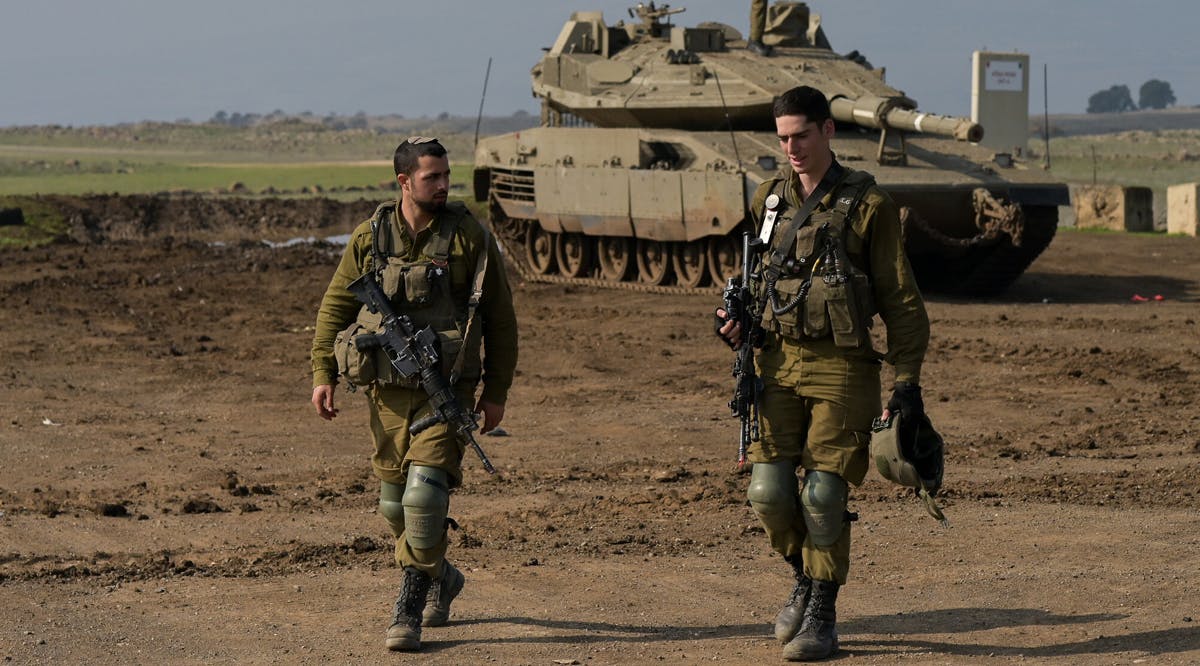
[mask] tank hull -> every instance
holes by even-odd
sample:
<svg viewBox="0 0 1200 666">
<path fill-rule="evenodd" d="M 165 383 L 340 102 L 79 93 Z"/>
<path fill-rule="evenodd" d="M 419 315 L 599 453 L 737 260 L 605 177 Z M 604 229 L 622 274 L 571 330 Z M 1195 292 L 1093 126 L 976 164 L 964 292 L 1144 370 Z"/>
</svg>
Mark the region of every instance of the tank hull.
<svg viewBox="0 0 1200 666">
<path fill-rule="evenodd" d="M 741 231 L 753 227 L 747 207 L 758 185 L 779 173 L 781 163 L 776 136 L 770 132 L 702 132 L 666 129 L 546 127 L 482 139 L 476 149 L 476 199 L 488 202 L 492 223 L 518 270 L 528 279 L 671 291 L 714 289 L 737 271 Z M 909 138 L 904 165 L 878 164 L 879 133 L 855 129 L 837 134 L 832 148 L 845 166 L 870 172 L 901 207 L 906 249 L 922 290 L 973 296 L 997 295 L 1016 279 L 1052 240 L 1057 226 L 1057 206 L 1068 203 L 1067 186 L 1047 180 L 1040 170 L 997 165 L 990 152 L 969 144 L 933 137 Z"/>
</svg>

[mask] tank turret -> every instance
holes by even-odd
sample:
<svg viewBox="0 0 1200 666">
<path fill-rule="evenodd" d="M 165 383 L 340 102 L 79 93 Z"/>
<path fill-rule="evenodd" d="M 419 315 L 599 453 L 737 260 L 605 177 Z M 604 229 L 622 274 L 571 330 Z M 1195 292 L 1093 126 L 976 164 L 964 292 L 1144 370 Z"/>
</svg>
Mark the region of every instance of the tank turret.
<svg viewBox="0 0 1200 666">
<path fill-rule="evenodd" d="M 629 8 L 628 19 L 608 25 L 600 12 L 574 12 L 532 72 L 532 91 L 542 102 L 542 127 L 480 141 L 476 154 L 476 195 L 490 203 L 494 225 L 523 261 L 519 267 L 530 279 L 642 285 L 665 290 L 700 288 L 737 268 L 735 234 L 751 224 L 745 207 L 758 184 L 776 174 L 779 154 L 771 108 L 778 95 L 800 84 L 818 88 L 828 97 L 838 129 L 833 148 L 843 163 L 871 171 L 904 209 L 907 248 L 922 285 L 994 294 L 1018 276 L 1054 235 L 1058 205 L 1067 203 L 1067 189 L 1015 160 L 994 161 L 992 153 L 977 146 L 985 129 L 968 119 L 922 112 L 916 101 L 885 81 L 885 70 L 872 67 L 858 51 L 843 56 L 832 49 L 819 16 L 801 1 L 771 4 L 763 40 L 770 48 L 769 56 L 751 50 L 736 27 L 712 21 L 689 27 L 674 24 L 686 8 L 648 2 Z"/>
<path fill-rule="evenodd" d="M 638 22 L 608 26 L 599 12 L 574 12 L 556 41 L 533 71 L 533 90 L 545 103 L 547 118 L 567 113 L 600 127 L 657 127 L 702 130 L 745 129 L 772 130 L 770 106 L 777 95 L 801 83 L 815 86 L 829 96 L 836 120 L 869 128 L 933 134 L 977 143 L 984 130 L 972 120 L 917 112 L 917 102 L 883 83 L 882 73 L 872 71 L 863 59 L 850 59 L 833 52 L 820 29 L 820 19 L 802 3 L 778 3 L 766 38 L 775 44 L 769 60 L 745 50 L 740 33 L 730 26 L 713 23 L 694 28 L 677 27 L 663 20 L 686 10 L 650 2 L 628 10 Z"/>
</svg>

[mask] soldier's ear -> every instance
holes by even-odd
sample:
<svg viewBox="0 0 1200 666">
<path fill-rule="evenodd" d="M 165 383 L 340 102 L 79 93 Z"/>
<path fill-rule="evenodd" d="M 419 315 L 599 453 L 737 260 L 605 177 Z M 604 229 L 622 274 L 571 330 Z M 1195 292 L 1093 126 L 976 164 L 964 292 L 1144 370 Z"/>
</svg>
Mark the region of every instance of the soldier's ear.
<svg viewBox="0 0 1200 666">
<path fill-rule="evenodd" d="M 835 123 L 831 118 L 827 118 L 822 124 L 821 131 L 823 136 L 827 139 L 833 138 L 835 130 Z"/>
<path fill-rule="evenodd" d="M 399 189 L 403 191 L 410 181 L 410 177 L 404 173 L 399 173 L 396 177 L 399 187 Z"/>
</svg>

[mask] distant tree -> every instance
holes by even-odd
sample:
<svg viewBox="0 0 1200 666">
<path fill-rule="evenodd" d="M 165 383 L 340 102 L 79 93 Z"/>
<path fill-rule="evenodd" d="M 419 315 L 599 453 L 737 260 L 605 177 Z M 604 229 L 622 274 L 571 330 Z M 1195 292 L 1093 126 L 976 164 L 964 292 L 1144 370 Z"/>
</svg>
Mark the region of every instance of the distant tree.
<svg viewBox="0 0 1200 666">
<path fill-rule="evenodd" d="M 366 113 L 363 111 L 359 111 L 353 115 L 346 124 L 348 128 L 355 129 L 366 129 L 368 126 L 368 119 Z"/>
<path fill-rule="evenodd" d="M 227 112 L 223 110 L 219 110 L 212 118 L 210 122 L 217 124 L 226 124 L 228 121 L 228 116 Z"/>
<path fill-rule="evenodd" d="M 1130 89 L 1125 85 L 1114 85 L 1108 89 L 1095 93 L 1089 99 L 1087 113 L 1109 113 L 1129 111 L 1137 108 L 1133 103 Z"/>
<path fill-rule="evenodd" d="M 449 112 L 444 111 L 437 114 L 437 120 L 442 121 L 448 120 L 450 116 Z"/>
<path fill-rule="evenodd" d="M 1158 79 L 1151 79 L 1142 84 L 1139 90 L 1139 109 L 1163 109 L 1176 103 L 1176 98 L 1169 83 Z"/>
</svg>

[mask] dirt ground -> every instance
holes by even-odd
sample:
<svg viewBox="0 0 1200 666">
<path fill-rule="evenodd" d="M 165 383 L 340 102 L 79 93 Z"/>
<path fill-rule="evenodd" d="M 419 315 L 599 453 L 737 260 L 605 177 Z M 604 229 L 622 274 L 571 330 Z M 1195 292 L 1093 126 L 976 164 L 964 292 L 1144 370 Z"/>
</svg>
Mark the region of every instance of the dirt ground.
<svg viewBox="0 0 1200 666">
<path fill-rule="evenodd" d="M 248 237 L 346 233 L 343 221 L 317 230 L 207 225 L 202 234 L 156 228 L 0 255 L 0 657 L 7 663 L 104 663 L 756 664 L 782 661 L 768 624 L 790 588 L 788 567 L 772 553 L 744 498 L 746 478 L 734 472 L 736 421 L 728 417 L 730 352 L 711 337 L 708 314 L 718 297 L 675 297 L 516 283 L 522 358 L 504 426 L 510 436 L 480 438 L 501 473 L 490 478 L 472 458 L 451 509 L 460 524 L 450 555 L 469 579 L 447 627 L 427 630 L 421 655 L 387 654 L 382 641 L 399 581 L 370 473 L 363 398 L 339 394 L 343 414 L 332 424 L 317 419 L 309 402 L 308 351 L 316 306 L 333 269 L 338 249 L 319 244 L 270 248 Z M 1200 244 L 1193 238 L 1065 232 L 1001 300 L 973 302 L 928 298 L 934 336 L 924 375 L 927 409 L 949 444 L 944 529 L 926 515 L 917 500 L 872 474 L 851 500 L 862 519 L 855 526 L 851 579 L 839 600 L 840 663 L 1200 664 L 1200 418 L 1195 409 L 1200 368 Z"/>
</svg>

